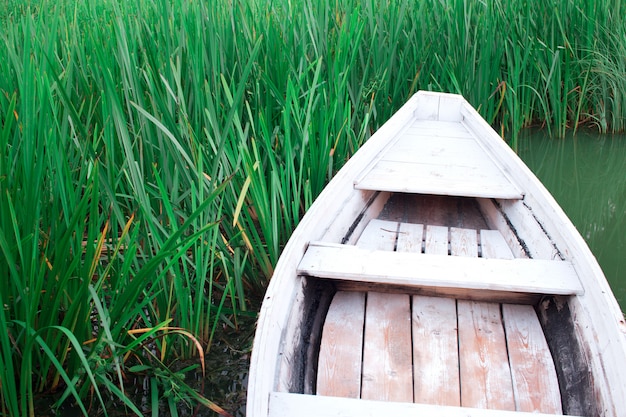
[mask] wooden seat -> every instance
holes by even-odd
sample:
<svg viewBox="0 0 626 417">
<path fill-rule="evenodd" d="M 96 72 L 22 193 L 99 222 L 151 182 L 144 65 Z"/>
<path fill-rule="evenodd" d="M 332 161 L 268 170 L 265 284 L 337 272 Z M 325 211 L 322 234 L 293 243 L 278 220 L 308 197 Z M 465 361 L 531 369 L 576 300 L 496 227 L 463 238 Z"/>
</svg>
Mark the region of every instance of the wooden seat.
<svg viewBox="0 0 626 417">
<path fill-rule="evenodd" d="M 298 267 L 298 274 L 343 281 L 343 288 L 353 288 L 345 282 L 355 282 L 363 288 L 363 283 L 381 287 L 403 289 L 428 295 L 440 295 L 479 299 L 535 303 L 542 295 L 566 295 L 581 294 L 583 290 L 577 275 L 571 263 L 566 261 L 517 258 L 498 256 L 478 256 L 478 240 L 480 235 L 482 251 L 510 250 L 499 232 L 483 230 L 479 235 L 476 230 L 418 225 L 377 220 L 372 220 L 363 233 L 356 246 L 321 242 L 311 242 Z M 449 233 L 461 243 L 454 256 L 447 256 L 450 250 Z M 462 256 L 471 244 L 472 256 Z"/>
<path fill-rule="evenodd" d="M 420 295 L 403 293 L 383 293 L 375 291 L 339 291 L 331 304 L 323 332 L 318 367 L 317 393 L 321 395 L 448 406 L 449 415 L 457 415 L 456 407 L 562 414 L 561 399 L 554 364 L 533 306 Z M 437 226 L 428 227 L 375 220 L 365 229 L 356 247 L 349 247 L 342 255 L 344 265 L 348 255 L 357 263 L 351 268 L 368 276 L 384 277 L 384 269 L 377 270 L 373 261 L 386 262 L 387 270 L 399 276 L 407 267 L 406 262 L 397 268 L 393 262 L 404 259 L 420 259 L 410 271 L 427 270 L 424 275 L 434 274 L 431 280 L 441 279 L 447 266 L 441 259 L 475 268 L 474 261 L 484 261 L 482 275 L 492 275 L 494 282 L 509 280 L 508 270 L 490 266 L 503 262 L 516 261 L 499 232 Z M 560 261 L 540 261 L 542 265 L 554 265 L 554 271 L 569 271 L 556 265 L 568 265 Z M 323 252 L 314 257 L 326 261 L 334 255 Z M 331 251 L 344 247 L 321 245 L 316 247 Z M 338 266 L 339 262 L 331 261 L 327 265 Z M 429 264 L 422 259 L 437 259 Z M 399 414 L 388 410 L 384 414 L 403 415 Z M 532 269 L 527 269 L 526 273 L 538 273 Z"/>
<path fill-rule="evenodd" d="M 582 288 L 573 267 L 569 262 L 525 259 L 505 260 L 501 259 L 469 258 L 372 250 L 363 249 L 355 246 L 319 243 L 315 242 L 310 244 L 298 267 L 298 274 L 308 276 L 333 279 L 348 282 L 366 283 L 381 286 L 400 288 L 433 295 L 462 296 L 472 298 L 494 299 L 490 292 L 510 293 L 512 299 L 518 298 L 523 303 L 524 294 L 574 295 L 583 293 Z M 537 298 L 530 297 L 531 303 Z M 351 288 L 347 283 L 343 288 Z"/>
<path fill-rule="evenodd" d="M 444 406 L 399 402 L 393 402 L 366 400 L 279 392 L 271 392 L 269 400 L 269 410 L 268 417 L 290 417 L 294 416 L 303 417 L 375 417 L 384 416 L 405 417 L 426 416 L 449 417 L 542 417 L 555 416 L 553 414 L 468 408 L 464 407 Z"/>
</svg>

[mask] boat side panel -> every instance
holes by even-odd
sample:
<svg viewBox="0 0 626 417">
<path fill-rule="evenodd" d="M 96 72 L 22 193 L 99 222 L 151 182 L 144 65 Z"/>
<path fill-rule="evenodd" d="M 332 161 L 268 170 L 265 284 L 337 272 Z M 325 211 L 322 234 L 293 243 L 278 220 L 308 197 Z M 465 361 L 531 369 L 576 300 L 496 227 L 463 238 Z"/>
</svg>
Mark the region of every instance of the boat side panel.
<svg viewBox="0 0 626 417">
<path fill-rule="evenodd" d="M 313 393 L 317 376 L 317 361 L 323 324 L 334 293 L 333 286 L 314 280 L 300 277 L 298 278 L 302 283 L 301 290 L 295 300 L 294 307 L 291 312 L 291 316 L 289 321 L 292 325 L 288 327 L 284 337 L 284 343 L 280 368 L 278 387 L 280 391 L 299 393 Z"/>
<path fill-rule="evenodd" d="M 362 204 L 351 209 L 350 206 L 346 206 L 344 210 L 334 213 L 334 220 L 331 227 L 325 230 L 320 240 L 332 242 L 337 242 L 349 244 L 354 244 L 370 220 L 377 217 L 389 199 L 390 193 L 382 192 L 370 192 L 362 192 Z M 328 213 L 329 217 L 332 215 Z"/>
<path fill-rule="evenodd" d="M 278 369 L 277 390 L 288 392 L 310 393 L 315 390 L 315 381 L 317 377 L 317 362 L 322 328 L 324 320 L 334 292 L 334 283 L 309 280 L 304 277 L 297 277 L 298 284 L 293 299 L 293 304 L 290 308 L 290 315 L 281 338 L 282 344 Z M 342 241 L 349 240 L 362 229 L 369 220 L 376 217 L 383 208 L 388 197 L 388 193 L 362 193 L 358 191 L 353 191 L 352 205 L 348 204 L 335 217 L 336 221 L 329 224 L 328 228 L 324 229 L 322 239 L 329 241 Z M 348 227 L 350 220 L 355 219 L 352 226 Z"/>
<path fill-rule="evenodd" d="M 490 228 L 500 231 L 511 249 L 515 257 L 521 258 L 554 259 L 556 251 L 552 243 L 529 213 L 523 203 L 518 201 L 515 202 L 489 199 L 478 199 L 481 210 Z M 503 205 L 506 207 L 506 215 Z"/>
</svg>

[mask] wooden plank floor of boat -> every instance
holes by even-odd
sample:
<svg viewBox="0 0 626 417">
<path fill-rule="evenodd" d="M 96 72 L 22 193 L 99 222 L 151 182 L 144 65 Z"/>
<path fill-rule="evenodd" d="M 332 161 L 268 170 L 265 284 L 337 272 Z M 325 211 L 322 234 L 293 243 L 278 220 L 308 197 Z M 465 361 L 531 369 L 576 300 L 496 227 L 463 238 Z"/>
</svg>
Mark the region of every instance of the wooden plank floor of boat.
<svg viewBox="0 0 626 417">
<path fill-rule="evenodd" d="M 332 302 L 323 331 L 318 368 L 317 395 L 489 409 L 562 414 L 560 392 L 554 364 L 540 324 L 532 306 L 395 293 L 339 291 Z M 468 206 L 460 207 L 456 210 L 433 210 L 448 218 L 437 221 L 437 216 L 427 212 L 423 218 L 413 217 L 409 221 L 429 219 L 433 224 L 407 222 L 407 216 L 393 208 L 385 214 L 386 220 L 375 219 L 370 221 L 357 242 L 357 246 L 370 249 L 470 257 L 510 259 L 514 256 L 499 231 L 488 230 L 480 216 L 450 219 L 456 213 L 468 213 Z M 446 199 L 446 204 L 465 205 L 467 201 Z M 444 224 L 461 225 L 465 227 L 451 227 Z"/>
</svg>

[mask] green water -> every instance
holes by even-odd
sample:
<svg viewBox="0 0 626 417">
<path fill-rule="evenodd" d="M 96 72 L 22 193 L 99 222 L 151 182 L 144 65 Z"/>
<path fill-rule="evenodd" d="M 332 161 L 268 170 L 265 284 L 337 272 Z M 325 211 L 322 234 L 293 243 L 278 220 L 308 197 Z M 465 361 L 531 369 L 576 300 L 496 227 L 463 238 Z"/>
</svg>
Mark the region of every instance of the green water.
<svg viewBox="0 0 626 417">
<path fill-rule="evenodd" d="M 553 195 L 570 218 L 587 242 L 603 270 L 623 311 L 626 310 L 626 135 L 600 135 L 590 132 L 580 132 L 563 140 L 549 138 L 546 130 L 528 130 L 520 137 L 519 155 L 534 172 Z"/>
</svg>

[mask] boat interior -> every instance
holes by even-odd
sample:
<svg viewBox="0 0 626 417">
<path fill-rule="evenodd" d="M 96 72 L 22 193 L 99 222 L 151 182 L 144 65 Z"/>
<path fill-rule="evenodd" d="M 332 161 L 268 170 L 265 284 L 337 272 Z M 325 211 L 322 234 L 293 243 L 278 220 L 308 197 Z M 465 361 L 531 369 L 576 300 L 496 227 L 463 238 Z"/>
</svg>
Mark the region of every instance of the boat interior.
<svg viewBox="0 0 626 417">
<path fill-rule="evenodd" d="M 311 242 L 299 266 L 307 303 L 292 314 L 302 320 L 301 334 L 293 336 L 295 353 L 281 387 L 284 392 L 333 397 L 548 414 L 595 415 L 593 389 L 584 355 L 575 337 L 574 323 L 568 308 L 568 299 L 581 291 L 578 277 L 521 200 L 503 200 L 389 192 L 375 192 L 361 215 L 340 242 Z M 521 236 L 514 230 L 513 223 L 536 229 Z"/>
</svg>

